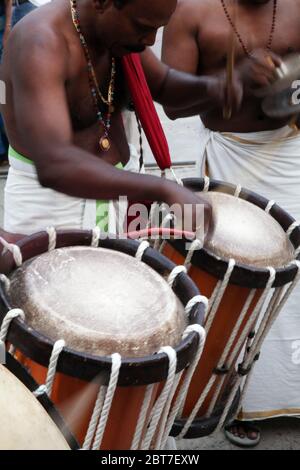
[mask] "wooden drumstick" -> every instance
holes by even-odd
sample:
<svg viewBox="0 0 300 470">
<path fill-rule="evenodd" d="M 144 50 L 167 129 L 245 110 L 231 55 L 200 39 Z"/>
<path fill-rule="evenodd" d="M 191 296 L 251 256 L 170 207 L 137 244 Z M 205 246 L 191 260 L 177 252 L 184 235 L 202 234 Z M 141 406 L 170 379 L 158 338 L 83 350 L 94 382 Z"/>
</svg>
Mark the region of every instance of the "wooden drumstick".
<svg viewBox="0 0 300 470">
<path fill-rule="evenodd" d="M 230 97 L 232 96 L 233 86 L 233 74 L 235 62 L 235 34 L 233 29 L 231 27 L 231 32 L 229 37 L 227 53 L 226 70 L 226 102 L 223 108 L 223 118 L 227 120 L 231 119 L 232 115 L 232 108 L 231 101 Z M 237 10 L 236 3 L 234 2 L 232 18 L 235 24 L 236 22 L 237 14 Z"/>
<path fill-rule="evenodd" d="M 273 60 L 271 56 L 267 55 L 266 59 L 268 63 L 268 64 L 272 66 L 275 65 Z"/>
<path fill-rule="evenodd" d="M 223 108 L 223 118 L 227 120 L 231 119 L 232 115 L 232 108 L 230 100 L 230 98 L 232 95 L 233 85 L 232 87 L 233 77 L 233 73 L 235 60 L 234 53 L 234 41 L 232 41 L 229 45 L 227 54 L 226 73 L 226 103 Z"/>
</svg>

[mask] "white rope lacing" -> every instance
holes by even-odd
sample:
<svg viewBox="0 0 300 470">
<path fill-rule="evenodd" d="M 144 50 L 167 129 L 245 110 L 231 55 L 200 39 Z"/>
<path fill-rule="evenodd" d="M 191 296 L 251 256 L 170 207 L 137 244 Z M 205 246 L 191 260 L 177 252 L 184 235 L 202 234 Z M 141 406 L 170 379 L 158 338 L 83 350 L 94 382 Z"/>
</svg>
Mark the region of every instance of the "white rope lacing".
<svg viewBox="0 0 300 470">
<path fill-rule="evenodd" d="M 220 289 L 223 281 L 222 280 L 218 280 L 216 284 L 212 293 L 211 294 L 208 298 L 209 302 L 209 304 L 207 312 L 204 323 L 204 327 L 206 325 L 208 318 L 208 317 L 210 313 L 211 307 L 214 303 Z"/>
<path fill-rule="evenodd" d="M 158 424 L 160 419 L 164 412 L 165 407 L 168 407 L 169 403 L 168 397 L 172 395 L 172 390 L 175 378 L 177 363 L 177 357 L 176 352 L 171 346 L 167 346 L 160 349 L 159 353 L 165 353 L 169 360 L 168 376 L 165 385 L 152 410 L 150 416 L 148 428 L 144 439 L 142 443 L 142 450 L 148 450 L 150 447 L 154 436 L 157 431 Z"/>
<path fill-rule="evenodd" d="M 193 255 L 195 251 L 203 248 L 203 241 L 202 243 L 199 239 L 195 239 L 191 244 L 188 251 L 185 261 L 184 266 L 189 270 L 191 266 L 191 262 Z"/>
<path fill-rule="evenodd" d="M 150 210 L 149 218 L 147 224 L 147 229 L 151 228 L 153 226 L 153 222 L 155 215 L 155 213 L 158 207 L 159 207 L 159 203 L 157 202 L 153 202 L 155 203 L 152 203 Z"/>
<path fill-rule="evenodd" d="M 204 389 L 197 402 L 193 410 L 188 418 L 185 422 L 183 429 L 177 437 L 179 439 L 180 439 L 184 438 L 187 432 L 195 418 L 199 410 L 207 397 L 212 385 L 213 385 L 215 378 L 213 375 L 211 378 Z M 181 418 L 182 412 L 179 415 Z"/>
<path fill-rule="evenodd" d="M 59 357 L 61 353 L 65 346 L 65 340 L 59 340 L 54 343 L 48 366 L 47 375 L 45 384 L 38 387 L 34 392 L 34 396 L 39 396 L 46 392 L 49 397 L 51 397 L 52 390 L 55 377 L 57 370 L 57 365 Z"/>
<path fill-rule="evenodd" d="M 176 370 L 175 368 L 173 383 L 165 405 L 160 419 L 158 429 L 156 434 L 157 436 L 155 439 L 153 447 L 156 449 L 164 449 L 167 440 L 169 436 L 170 431 L 168 423 L 168 419 L 170 412 L 170 410 L 175 393 L 178 388 L 178 386 L 183 374 L 183 370 L 176 375 L 175 374 Z M 174 417 L 172 421 L 171 427 L 172 427 L 176 415 L 174 413 Z"/>
<path fill-rule="evenodd" d="M 9 348 L 9 352 L 13 357 L 15 354 L 17 349 L 14 345 L 10 345 Z"/>
<path fill-rule="evenodd" d="M 54 344 L 52 352 L 50 359 L 49 364 L 47 375 L 46 384 L 39 386 L 35 392 L 33 392 L 35 396 L 39 396 L 46 391 L 49 397 L 51 394 L 53 383 L 55 377 L 58 359 L 61 352 L 64 347 L 65 343 L 63 340 L 59 340 Z M 5 342 L 7 337 L 9 327 L 11 323 L 15 318 L 20 317 L 25 322 L 25 314 L 23 310 L 18 308 L 16 308 L 9 311 L 3 319 L 0 331 L 0 341 Z"/>
<path fill-rule="evenodd" d="M 175 171 L 174 170 L 172 166 L 169 169 L 172 175 L 177 183 L 178 184 L 182 186 L 183 186 L 183 182 L 182 179 L 177 176 Z"/>
<path fill-rule="evenodd" d="M 233 386 L 233 387 L 226 403 L 226 405 L 224 409 L 218 424 L 214 431 L 214 433 L 216 433 L 220 431 L 223 427 L 227 417 L 229 411 L 231 407 L 238 390 L 241 383 L 241 379 L 239 378 L 238 378 Z"/>
<path fill-rule="evenodd" d="M 200 304 L 202 303 L 204 306 L 206 311 L 208 307 L 208 301 L 207 297 L 201 295 L 197 295 L 188 301 L 188 302 L 185 307 L 185 312 L 188 317 L 195 305 Z"/>
<path fill-rule="evenodd" d="M 4 363 L 5 361 L 5 343 L 10 325 L 15 318 L 20 317 L 24 322 L 25 318 L 25 314 L 24 314 L 23 310 L 17 308 L 9 311 L 7 313 L 2 322 L 0 332 L 0 347 L 1 359 L 0 363 Z M 4 358 L 3 355 L 3 349 L 4 351 Z"/>
<path fill-rule="evenodd" d="M 3 319 L 1 326 L 0 333 L 0 341 L 5 342 L 6 340 L 9 328 L 12 322 L 15 318 L 20 317 L 24 322 L 25 318 L 25 314 L 23 310 L 18 308 L 13 309 L 9 310 Z"/>
<path fill-rule="evenodd" d="M 242 190 L 242 186 L 239 184 L 238 184 L 235 189 L 234 196 L 235 198 L 239 198 L 240 194 Z"/>
<path fill-rule="evenodd" d="M 182 273 L 187 273 L 187 270 L 185 266 L 176 266 L 170 273 L 168 277 L 167 281 L 170 287 L 173 287 L 173 285 L 177 277 L 178 276 Z"/>
<path fill-rule="evenodd" d="M 169 412 L 173 398 L 177 389 L 183 373 L 183 371 L 178 374 L 174 380 L 172 389 L 165 404 L 164 412 L 159 424 L 159 431 L 154 446 L 155 449 L 164 449 L 169 435 L 180 406 L 185 399 L 193 374 L 203 350 L 205 339 L 205 332 L 202 326 L 196 324 L 188 326 L 184 332 L 182 338 L 183 340 L 193 332 L 197 332 L 199 335 L 198 349 L 194 358 L 186 373 L 184 380 L 181 385 L 180 389 L 171 412 Z M 137 450 L 141 441 L 142 433 L 145 428 L 145 422 L 148 414 L 151 401 L 153 394 L 153 385 L 147 387 L 143 405 L 140 413 L 138 422 L 131 448 L 131 450 Z M 186 313 L 188 314 L 196 304 L 202 303 L 207 304 L 207 299 L 202 296 L 195 296 L 186 306 Z M 144 446 L 146 443 L 145 438 L 144 440 Z"/>
<path fill-rule="evenodd" d="M 169 222 L 173 220 L 175 224 L 176 219 L 175 214 L 171 213 L 168 213 L 164 218 L 162 222 L 161 227 L 162 229 L 167 228 L 169 228 L 170 224 L 171 223 Z M 154 244 L 153 248 L 159 251 L 161 243 L 162 243 L 162 238 L 161 238 L 158 236 L 154 243 Z"/>
<path fill-rule="evenodd" d="M 249 332 L 257 320 L 266 298 L 271 288 L 275 278 L 275 271 L 273 268 L 269 270 L 270 276 L 265 292 L 262 295 L 257 304 L 245 327 L 241 336 L 227 360 L 228 368 L 232 364 L 244 342 L 245 342 Z M 208 395 L 218 376 L 219 375 L 213 374 L 207 384 L 197 401 L 192 412 L 188 418 L 178 438 L 183 438 L 197 415 Z M 219 362 L 218 367 L 222 367 L 223 366 L 227 355 L 231 348 L 234 341 L 233 335 L 239 330 L 237 324 L 228 341 L 229 346 L 226 347 L 223 356 Z M 246 302 L 246 304 L 241 315 L 245 316 L 247 312 L 247 308 L 251 305 L 251 301 L 254 297 L 254 292 L 251 291 Z M 228 410 L 230 408 L 236 394 L 232 395 Z M 216 393 L 219 393 L 221 387 L 218 387 Z"/>
<path fill-rule="evenodd" d="M 94 442 L 92 450 L 96 450 L 100 449 L 109 414 L 110 412 L 114 396 L 118 381 L 121 364 L 121 357 L 119 353 L 115 353 L 111 355 L 112 362 L 112 366 L 110 379 L 105 398 L 98 425 L 96 431 Z"/>
<path fill-rule="evenodd" d="M 294 279 L 289 286 L 285 286 L 276 289 L 281 293 L 285 290 L 284 294 L 279 296 L 279 298 L 276 302 L 269 317 L 268 322 L 262 323 L 262 331 L 261 335 L 256 335 L 254 340 L 252 346 L 255 351 L 256 352 L 252 352 L 252 356 L 256 355 L 269 330 L 272 326 L 288 299 L 298 283 L 300 278 L 300 262 L 295 260 L 290 264 L 295 264 L 297 268 L 297 274 Z M 249 356 L 251 361 L 254 358 L 249 355 L 246 364 L 247 367 L 249 364 Z"/>
<path fill-rule="evenodd" d="M 220 369 L 226 365 L 227 370 L 230 370 L 235 357 L 231 355 L 231 362 L 227 361 L 227 357 L 234 343 L 238 338 L 239 331 L 242 324 L 246 316 L 256 293 L 256 289 L 251 289 L 243 308 L 227 342 L 221 357 L 216 368 Z M 226 378 L 226 373 L 220 380 L 212 398 L 206 415 L 210 416 L 213 411 Z"/>
<path fill-rule="evenodd" d="M 241 386 L 243 381 L 244 381 L 244 377 L 240 375 L 237 379 L 231 391 L 222 414 L 219 421 L 218 425 L 215 430 L 216 433 L 221 430 L 226 420 L 229 411 L 231 407 L 236 395 L 238 390 Z M 248 359 L 251 358 L 250 360 L 255 357 L 254 354 L 257 354 L 257 350 L 255 350 L 252 345 L 252 354 L 246 353 Z M 251 364 L 246 360 L 239 365 L 246 370 L 246 368 Z M 259 327 L 259 332 L 258 330 L 255 337 L 258 337 L 262 328 L 263 327 Z M 274 293 L 275 298 L 279 296 L 280 292 L 276 291 Z M 272 311 L 271 304 L 268 309 L 268 312 Z M 241 398 L 238 407 L 239 409 L 241 402 L 242 404 Z M 241 397 L 244 395 L 242 390 Z M 268 313 L 266 315 L 269 316 Z M 247 363 L 248 362 L 248 366 Z"/>
<path fill-rule="evenodd" d="M 295 228 L 300 227 L 300 222 L 298 221 L 296 221 L 292 223 L 286 232 L 287 236 L 290 237 Z"/>
<path fill-rule="evenodd" d="M 154 384 L 152 384 L 147 386 L 145 395 L 142 407 L 140 411 L 139 417 L 134 436 L 132 442 L 131 446 L 131 450 L 138 450 L 140 446 L 143 437 L 142 434 L 145 428 L 146 422 L 154 392 Z"/>
<path fill-rule="evenodd" d="M 101 231 L 99 227 L 97 226 L 95 227 L 94 227 L 92 231 L 91 246 L 95 248 L 97 248 L 98 247 L 101 234 Z"/>
<path fill-rule="evenodd" d="M 209 190 L 210 182 L 210 178 L 206 176 L 204 176 L 204 185 L 203 192 L 208 192 Z"/>
<path fill-rule="evenodd" d="M 92 414 L 82 448 L 82 450 L 87 450 L 91 449 L 92 442 L 95 434 L 96 429 L 104 402 L 105 396 L 107 390 L 107 386 L 100 386 Z"/>
<path fill-rule="evenodd" d="M 260 349 L 263 339 L 266 335 L 260 333 L 263 328 L 260 328 L 258 338 L 260 338 L 259 344 L 255 344 L 253 340 L 251 341 L 249 340 L 246 348 L 245 349 L 244 357 L 241 366 L 245 368 L 246 361 L 251 353 L 255 352 L 255 356 L 252 354 L 250 365 L 250 371 L 247 375 L 243 385 L 241 385 L 241 391 L 238 408 L 238 413 L 240 409 L 248 388 L 250 381 L 252 375 L 254 370 L 254 363 L 259 357 L 260 353 Z M 283 288 L 275 289 L 273 299 L 272 305 L 276 304 L 281 295 Z M 267 335 L 271 327 L 271 317 L 268 324 L 265 326 L 264 330 Z M 269 309 L 272 313 L 273 307 Z"/>
<path fill-rule="evenodd" d="M 212 324 L 221 302 L 223 297 L 224 293 L 228 286 L 232 272 L 235 266 L 235 259 L 229 259 L 228 266 L 224 278 L 221 282 L 217 284 L 218 290 L 215 290 L 213 295 L 209 302 L 209 307 L 207 315 L 207 319 L 205 323 L 205 328 L 207 335 L 209 332 Z"/>
<path fill-rule="evenodd" d="M 4 285 L 6 293 L 7 292 L 9 291 L 11 283 L 10 279 L 4 274 L 0 274 L 0 280 Z"/>
<path fill-rule="evenodd" d="M 185 307 L 185 312 L 187 316 L 190 315 L 191 311 L 196 304 L 201 304 L 201 302 L 204 306 L 204 318 L 206 315 L 206 313 L 208 309 L 208 301 L 207 297 L 200 295 L 194 297 L 189 301 Z M 181 404 L 178 409 L 176 415 L 179 413 L 180 417 L 183 411 L 185 398 L 181 400 Z M 186 332 L 188 332 L 190 327 L 187 327 L 187 328 L 184 333 L 184 339 L 186 335 Z M 205 333 L 206 337 L 206 333 L 202 326 L 201 328 L 200 335 L 202 335 L 202 328 Z M 197 330 L 197 327 L 194 328 Z M 193 376 L 191 376 L 190 381 L 192 377 Z"/>
<path fill-rule="evenodd" d="M 20 249 L 19 246 L 7 242 L 4 238 L 0 237 L 0 241 L 6 250 L 7 250 L 12 253 L 14 261 L 17 267 L 19 267 L 22 265 L 23 261 L 22 254 Z"/>
<path fill-rule="evenodd" d="M 252 330 L 249 334 L 244 348 L 244 352 L 242 361 L 242 365 L 245 361 L 249 353 L 250 353 L 253 342 L 256 332 L 253 328 Z M 244 398 L 248 384 L 248 380 L 251 378 L 254 368 L 252 366 L 250 371 L 246 376 L 246 380 L 241 385 L 241 392 L 238 407 L 237 413 L 236 413 L 238 416 L 241 406 L 242 408 L 242 399 L 245 399 Z M 276 291 L 276 289 L 274 289 L 274 294 Z M 258 355 L 256 359 L 260 358 L 259 357 Z"/>
<path fill-rule="evenodd" d="M 265 209 L 266 214 L 267 213 L 270 213 L 271 210 L 276 203 L 274 200 L 270 200 L 267 205 Z"/>
<path fill-rule="evenodd" d="M 143 449 L 148 448 L 151 444 L 152 438 L 158 423 L 158 416 L 160 416 L 159 429 L 154 444 L 154 449 L 163 449 L 164 447 L 182 401 L 185 397 L 193 374 L 203 349 L 205 338 L 205 333 L 203 328 L 199 325 L 192 325 L 187 328 L 183 334 L 183 340 L 195 330 L 200 336 L 197 353 L 191 365 L 181 386 L 180 392 L 176 399 L 175 403 L 171 412 L 170 411 L 172 401 L 183 373 L 181 371 L 175 378 L 177 360 L 175 351 L 171 347 L 162 348 L 161 351 L 166 352 L 169 357 L 169 371 L 167 383 L 156 405 L 156 412 L 154 409 L 150 418 L 151 423 L 147 434 L 143 441 Z M 140 440 L 146 416 L 149 406 L 149 397 L 146 396 L 141 414 L 139 418 L 138 431 L 135 436 L 134 445 L 134 449 L 136 449 Z M 203 303 L 206 307 L 208 302 L 206 298 L 200 295 L 190 299 L 185 308 L 186 313 L 188 316 L 196 304 Z M 150 389 L 147 393 L 151 393 Z"/>
<path fill-rule="evenodd" d="M 228 341 L 225 349 L 220 359 L 217 367 L 221 368 L 225 363 L 226 358 L 235 340 L 238 333 L 243 320 L 246 315 L 255 293 L 255 290 L 249 293 L 249 295 L 246 303 L 239 319 L 239 320 L 236 324 Z M 213 374 L 209 381 L 207 385 L 200 396 L 191 414 L 187 420 L 184 427 L 181 432 L 179 437 L 182 438 L 184 437 L 192 422 L 195 418 L 197 414 L 207 397 L 211 389 L 218 377 L 218 374 Z M 215 392 L 214 396 L 212 398 L 213 402 L 210 406 L 208 413 L 208 415 L 212 412 L 218 397 L 219 393 L 221 389 L 220 383 L 219 386 Z M 223 377 L 222 383 L 225 379 Z"/>
<path fill-rule="evenodd" d="M 298 257 L 300 253 L 300 244 L 297 249 L 295 251 L 295 257 Z"/>
<path fill-rule="evenodd" d="M 274 307 L 278 302 L 280 298 L 283 291 L 284 287 L 274 289 L 274 293 L 271 300 L 265 315 L 268 320 L 264 325 L 260 326 L 259 330 L 256 334 L 254 338 L 257 337 L 260 341 L 255 344 L 254 339 L 251 340 L 249 339 L 245 348 L 244 355 L 241 365 L 241 367 L 246 368 L 246 362 L 250 355 L 252 354 L 250 361 L 250 370 L 246 376 L 246 377 L 242 386 L 240 384 L 241 391 L 238 408 L 238 412 L 239 412 L 247 390 L 251 376 L 252 376 L 254 368 L 254 362 L 259 358 L 261 343 L 262 345 L 262 338 L 265 337 L 263 330 L 267 334 L 271 327 L 270 323 L 272 316 L 272 312 L 274 311 Z M 243 377 L 240 382 L 243 383 Z M 253 353 L 254 350 L 255 356 Z"/>
<path fill-rule="evenodd" d="M 48 251 L 53 251 L 56 247 L 57 235 L 56 231 L 54 227 L 48 227 L 47 226 L 46 231 L 48 235 Z"/>
<path fill-rule="evenodd" d="M 160 253 L 163 253 L 163 251 L 167 243 L 167 240 L 163 239 L 163 241 L 162 239 L 158 250 Z"/>
<path fill-rule="evenodd" d="M 190 334 L 195 331 L 199 336 L 198 347 L 194 358 L 188 369 L 186 370 L 185 375 L 178 392 L 175 402 L 171 411 L 167 422 L 165 434 L 165 438 L 162 442 L 161 448 L 164 448 L 167 440 L 168 435 L 169 435 L 174 422 L 177 416 L 181 416 L 192 378 L 198 364 L 204 348 L 205 343 L 206 335 L 204 328 L 200 325 L 194 324 L 187 327 L 183 334 L 183 341 Z"/>
<path fill-rule="evenodd" d="M 43 395 L 44 394 L 48 395 L 48 391 L 46 386 L 47 385 L 44 384 L 40 385 L 37 389 L 32 392 L 35 397 L 39 397 Z"/>
<path fill-rule="evenodd" d="M 233 359 L 241 348 L 245 341 L 246 341 L 250 331 L 253 329 L 255 324 L 259 317 L 264 306 L 266 300 L 268 296 L 271 291 L 276 276 L 276 272 L 274 268 L 269 267 L 269 278 L 266 286 L 251 315 L 246 324 L 242 333 L 229 358 L 229 362 L 231 363 Z"/>
<path fill-rule="evenodd" d="M 61 339 L 55 342 L 53 348 L 49 363 L 48 371 L 47 373 L 46 384 L 47 392 L 49 397 L 51 396 L 53 384 L 56 373 L 57 365 L 59 357 L 61 353 L 65 346 L 65 341 Z"/>
<path fill-rule="evenodd" d="M 245 350 L 245 354 L 243 362 L 240 364 L 240 368 L 250 372 L 250 370 L 259 352 L 261 345 L 290 294 L 295 287 L 299 279 L 299 271 L 297 275 L 289 288 L 287 288 L 286 292 L 282 297 L 282 293 L 285 288 L 285 286 L 275 289 L 271 300 L 266 310 L 263 318 L 260 324 L 253 341 L 250 350 Z M 221 429 L 226 419 L 228 412 L 237 392 L 238 389 L 244 380 L 244 376 L 240 376 L 237 381 L 228 399 L 228 404 L 225 408 L 220 420 L 217 430 Z M 274 281 L 276 271 L 272 268 L 270 268 L 270 279 L 262 300 L 263 302 L 265 300 L 269 292 L 269 288 L 273 277 L 273 283 Z M 243 388 L 239 404 L 240 406 L 245 393 L 245 386 L 247 386 L 247 379 Z M 297 265 L 299 269 L 300 263 Z"/>
<path fill-rule="evenodd" d="M 135 257 L 138 261 L 142 261 L 142 259 L 146 250 L 148 249 L 150 245 L 149 242 L 145 241 L 141 241 L 138 247 L 136 252 Z"/>
</svg>

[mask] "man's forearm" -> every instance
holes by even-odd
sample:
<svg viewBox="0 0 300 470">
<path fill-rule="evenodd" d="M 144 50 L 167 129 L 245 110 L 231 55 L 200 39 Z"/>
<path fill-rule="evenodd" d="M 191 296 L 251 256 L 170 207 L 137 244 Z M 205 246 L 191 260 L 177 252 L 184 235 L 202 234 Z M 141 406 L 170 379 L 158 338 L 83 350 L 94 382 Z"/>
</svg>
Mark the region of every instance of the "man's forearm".
<svg viewBox="0 0 300 470">
<path fill-rule="evenodd" d="M 173 110 L 183 111 L 184 115 L 181 117 L 185 117 L 187 112 L 191 112 L 187 115 L 196 115 L 213 107 L 216 106 L 216 97 L 211 92 L 211 83 L 216 80 L 216 77 L 206 76 L 199 77 L 172 69 L 169 69 L 156 100 L 166 108 L 169 108 Z"/>
<path fill-rule="evenodd" d="M 146 175 L 141 175 L 117 169 L 113 166 L 85 151 L 75 146 L 71 145 L 48 151 L 41 150 L 44 156 L 44 161 L 43 165 L 37 164 L 37 172 L 41 184 L 54 190 L 76 197 L 92 199 L 116 199 L 120 196 L 127 196 L 129 200 L 165 200 L 165 188 L 169 183 L 157 177 Z"/>
<path fill-rule="evenodd" d="M 196 105 L 181 109 L 170 107 L 164 107 L 165 114 L 167 115 L 169 119 L 174 120 L 181 118 L 186 118 L 195 116 L 200 115 L 203 113 L 201 112 L 206 112 L 214 108 L 214 104 L 213 106 L 208 100 L 207 104 L 202 106 Z"/>
</svg>

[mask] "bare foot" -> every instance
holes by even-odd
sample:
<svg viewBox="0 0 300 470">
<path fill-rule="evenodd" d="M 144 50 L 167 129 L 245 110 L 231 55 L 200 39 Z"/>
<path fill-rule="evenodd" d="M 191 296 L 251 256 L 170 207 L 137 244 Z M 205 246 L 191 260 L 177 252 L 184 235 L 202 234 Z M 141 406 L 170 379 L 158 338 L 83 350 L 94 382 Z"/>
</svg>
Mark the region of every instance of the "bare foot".
<svg viewBox="0 0 300 470">
<path fill-rule="evenodd" d="M 246 422 L 236 420 L 225 428 L 225 435 L 230 441 L 236 445 L 250 447 L 255 445 L 259 443 L 260 437 L 260 432 L 259 428 L 252 424 L 251 422 Z"/>
</svg>

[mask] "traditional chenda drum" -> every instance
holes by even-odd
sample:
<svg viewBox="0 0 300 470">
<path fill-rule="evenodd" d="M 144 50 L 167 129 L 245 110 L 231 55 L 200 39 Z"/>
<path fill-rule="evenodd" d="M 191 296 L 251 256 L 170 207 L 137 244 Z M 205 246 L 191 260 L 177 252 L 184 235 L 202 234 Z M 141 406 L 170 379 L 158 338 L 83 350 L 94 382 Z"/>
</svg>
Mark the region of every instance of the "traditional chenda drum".
<svg viewBox="0 0 300 470">
<path fill-rule="evenodd" d="M 38 386 L 22 366 L 11 356 L 7 352 L 6 365 L 0 365 L 0 420 L 1 424 L 0 437 L 0 450 L 66 450 L 77 448 L 77 443 L 67 430 L 60 416 L 47 396 L 44 394 L 39 397 L 39 401 L 31 392 Z"/>
<path fill-rule="evenodd" d="M 299 278 L 300 225 L 276 204 L 240 187 L 206 179 L 185 179 L 183 184 L 195 192 L 198 192 L 212 204 L 213 216 L 213 229 L 206 239 L 204 248 L 198 240 L 188 245 L 185 240 L 175 239 L 163 242 L 159 250 L 172 261 L 186 266 L 191 277 L 209 299 L 204 325 L 207 337 L 203 353 L 190 385 L 184 405 L 173 429 L 173 434 L 183 437 L 200 437 L 220 428 L 238 408 L 239 390 L 243 386 L 254 362 L 258 357 L 262 342 Z M 237 364 L 242 353 L 241 363 Z"/>
<path fill-rule="evenodd" d="M 163 449 L 177 412 L 181 404 L 179 399 L 174 406 L 172 400 L 175 393 L 181 397 L 202 350 L 204 341 L 204 331 L 201 325 L 207 300 L 199 295 L 199 291 L 183 269 L 175 265 L 150 247 L 148 243 L 129 240 L 117 240 L 100 237 L 99 231 L 57 231 L 49 229 L 22 240 L 16 245 L 6 244 L 6 252 L 0 257 L 2 326 L 0 336 L 16 349 L 15 354 L 27 367 L 40 386 L 36 394 L 45 390 L 60 410 L 71 430 L 80 441 L 84 449 Z M 182 380 L 183 371 L 189 365 L 189 371 Z"/>
</svg>

